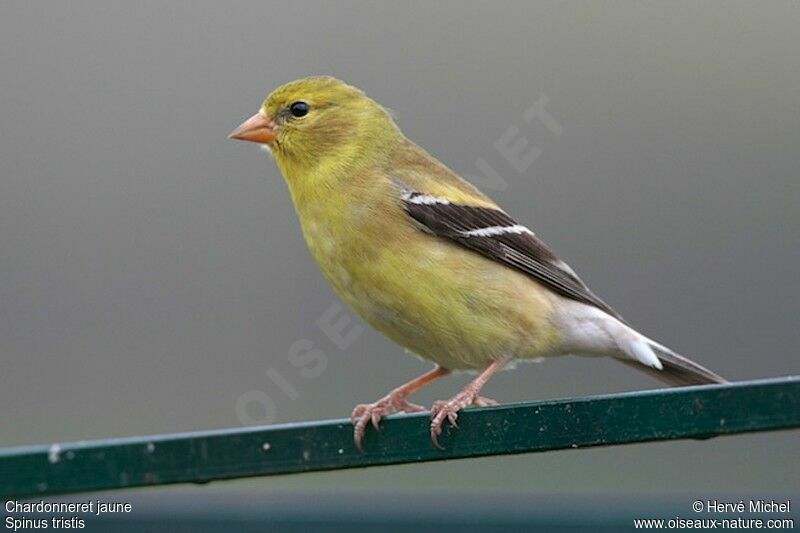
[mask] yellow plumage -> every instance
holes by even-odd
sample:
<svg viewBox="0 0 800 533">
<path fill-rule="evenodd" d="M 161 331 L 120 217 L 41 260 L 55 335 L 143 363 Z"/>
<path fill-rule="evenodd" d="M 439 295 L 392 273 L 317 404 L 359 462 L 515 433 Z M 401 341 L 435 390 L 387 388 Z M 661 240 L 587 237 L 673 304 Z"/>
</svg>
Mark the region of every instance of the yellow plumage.
<svg viewBox="0 0 800 533">
<path fill-rule="evenodd" d="M 547 291 L 529 277 L 419 229 L 402 209 L 397 180 L 426 193 L 466 205 L 498 206 L 401 134 L 388 112 L 359 91 L 324 77 L 292 83 L 274 92 L 264 103 L 264 112 L 274 114 L 278 106 L 300 100 L 308 102 L 313 109 L 317 102 L 337 101 L 336 114 L 344 115 L 340 121 L 334 116 L 328 121 L 338 125 L 320 129 L 313 123 L 285 138 L 272 152 L 288 184 L 308 246 L 324 274 L 341 298 L 369 324 L 412 352 L 449 369 L 484 369 L 492 360 L 510 352 L 519 357 L 540 357 L 552 348 L 557 332 L 548 322 L 549 303 Z M 321 135 L 331 136 L 334 130 L 336 139 L 330 141 L 331 150 L 308 151 L 307 146 L 322 146 Z"/>
<path fill-rule="evenodd" d="M 360 405 L 353 413 L 359 447 L 368 420 L 376 425 L 386 413 L 422 410 L 405 398 L 430 381 L 452 370 L 483 370 L 482 374 L 450 401 L 434 404 L 431 431 L 434 443 L 444 419 L 454 422 L 459 408 L 489 403 L 477 394 L 490 375 L 515 359 L 537 358 L 578 352 L 611 356 L 679 384 L 718 381 L 722 378 L 648 339 L 626 325 L 613 310 L 591 293 L 579 278 L 525 227 L 515 223 L 490 199 L 403 135 L 388 112 L 359 90 L 331 77 L 315 77 L 291 82 L 272 92 L 259 111 L 231 136 L 268 145 L 287 183 L 308 245 L 326 278 L 345 302 L 367 322 L 410 351 L 437 364 L 439 368 L 396 389 L 376 403 Z"/>
</svg>

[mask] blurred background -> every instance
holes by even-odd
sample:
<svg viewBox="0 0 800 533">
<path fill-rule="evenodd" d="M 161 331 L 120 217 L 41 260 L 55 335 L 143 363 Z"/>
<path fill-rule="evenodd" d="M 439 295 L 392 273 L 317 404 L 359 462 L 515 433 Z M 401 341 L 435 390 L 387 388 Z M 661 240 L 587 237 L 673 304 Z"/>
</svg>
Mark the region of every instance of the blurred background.
<svg viewBox="0 0 800 533">
<path fill-rule="evenodd" d="M 405 133 L 455 170 L 470 177 L 520 221 L 529 225 L 580 273 L 591 287 L 643 331 L 733 380 L 800 374 L 796 349 L 800 294 L 800 60 L 800 5 L 783 2 L 500 2 L 71 2 L 2 2 L 0 10 L 0 446 L 28 444 L 345 417 L 356 403 L 375 400 L 391 388 L 430 368 L 355 319 L 352 341 L 339 347 L 316 324 L 323 317 L 348 317 L 306 250 L 286 187 L 270 158 L 254 146 L 225 138 L 279 83 L 313 74 L 332 74 L 356 85 L 395 112 Z M 798 489 L 797 433 L 769 433 L 701 441 L 663 443 L 262 479 L 162 489 L 159 498 L 237 493 L 501 494 L 685 494 L 713 497 L 729 490 L 738 499 L 773 490 L 785 497 Z M 485 392 L 500 401 L 520 401 L 655 388 L 660 384 L 613 361 L 567 357 L 497 375 Z M 300 339 L 325 352 L 326 367 L 315 378 L 304 377 L 286 355 Z M 422 403 L 451 396 L 469 379 L 463 375 L 444 380 L 418 395 Z M 497 149 L 508 139 L 525 138 L 529 161 L 515 165 Z M 526 120 L 524 112 L 539 103 L 553 120 Z"/>
</svg>

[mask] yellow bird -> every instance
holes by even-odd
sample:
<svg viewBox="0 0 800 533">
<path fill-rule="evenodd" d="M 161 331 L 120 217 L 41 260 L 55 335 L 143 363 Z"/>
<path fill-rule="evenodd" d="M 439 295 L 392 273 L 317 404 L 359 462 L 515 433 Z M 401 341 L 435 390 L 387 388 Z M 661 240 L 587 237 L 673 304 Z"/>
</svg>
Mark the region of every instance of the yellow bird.
<svg viewBox="0 0 800 533">
<path fill-rule="evenodd" d="M 395 413 L 425 411 L 407 397 L 432 381 L 457 370 L 478 372 L 478 376 L 450 400 L 436 402 L 431 409 L 431 437 L 435 445 L 445 419 L 454 425 L 461 408 L 497 404 L 478 395 L 491 375 L 516 361 L 569 354 L 604 355 L 643 370 L 671 384 L 681 385 L 725 382 L 722 377 L 635 331 L 610 307 L 590 291 L 573 270 L 525 226 L 515 221 L 489 198 L 402 134 L 389 112 L 358 89 L 332 77 L 319 76 L 289 82 L 272 92 L 255 115 L 239 126 L 229 137 L 265 145 L 271 152 L 288 185 L 306 241 L 321 270 L 341 298 L 368 323 L 411 352 L 437 365 L 433 370 L 396 388 L 375 403 L 358 405 L 352 413 L 355 445 L 360 448 L 369 422 L 377 428 L 382 417 Z"/>
</svg>

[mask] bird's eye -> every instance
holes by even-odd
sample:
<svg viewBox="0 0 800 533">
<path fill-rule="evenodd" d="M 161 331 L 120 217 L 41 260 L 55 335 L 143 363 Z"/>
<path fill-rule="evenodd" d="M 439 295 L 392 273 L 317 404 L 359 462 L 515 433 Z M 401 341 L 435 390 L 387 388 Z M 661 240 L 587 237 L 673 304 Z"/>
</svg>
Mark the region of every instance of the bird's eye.
<svg viewBox="0 0 800 533">
<path fill-rule="evenodd" d="M 290 105 L 289 109 L 292 115 L 297 118 L 302 117 L 308 114 L 310 107 L 306 102 L 302 101 L 296 101 Z"/>
</svg>

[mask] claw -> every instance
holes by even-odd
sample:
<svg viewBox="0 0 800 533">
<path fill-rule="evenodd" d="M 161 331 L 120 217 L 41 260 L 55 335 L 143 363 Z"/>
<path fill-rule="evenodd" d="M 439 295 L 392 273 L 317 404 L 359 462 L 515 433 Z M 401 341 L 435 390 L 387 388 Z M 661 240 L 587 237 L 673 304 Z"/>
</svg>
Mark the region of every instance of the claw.
<svg viewBox="0 0 800 533">
<path fill-rule="evenodd" d="M 361 417 L 358 422 L 354 424 L 354 439 L 355 445 L 359 452 L 363 452 L 362 442 L 366 426 L 365 419 Z"/>
<path fill-rule="evenodd" d="M 355 425 L 357 421 L 362 415 L 364 411 L 366 406 L 363 404 L 356 406 L 353 411 L 351 415 L 351 423 Z"/>
<path fill-rule="evenodd" d="M 398 412 L 418 412 L 425 411 L 425 407 L 407 402 L 407 397 L 429 383 L 451 373 L 447 368 L 437 367 L 395 389 L 383 398 L 372 404 L 363 404 L 356 406 L 351 415 L 351 421 L 354 426 L 354 444 L 362 452 L 362 442 L 368 422 L 371 422 L 374 427 L 379 430 L 380 419 L 388 415 Z"/>
<path fill-rule="evenodd" d="M 399 412 L 416 412 L 425 411 L 425 407 L 408 402 L 404 396 L 393 393 L 390 394 L 374 403 L 368 404 L 361 404 L 355 407 L 351 416 L 351 420 L 354 426 L 354 441 L 356 448 L 363 453 L 363 447 L 362 445 L 367 426 L 371 423 L 376 430 L 380 431 L 380 421 L 387 416 Z"/>
<path fill-rule="evenodd" d="M 464 408 L 470 406 L 488 406 L 497 405 L 496 401 L 479 396 L 474 392 L 467 388 L 448 401 L 439 401 L 435 402 L 431 409 L 431 425 L 430 429 L 432 442 L 438 449 L 445 449 L 438 443 L 438 437 L 442 434 L 442 429 L 445 419 L 455 428 L 459 427 L 457 423 L 459 412 Z"/>
<path fill-rule="evenodd" d="M 472 405 L 478 407 L 490 407 L 499 405 L 499 403 L 493 399 L 487 398 L 480 396 L 478 396 L 473 400 Z"/>
<path fill-rule="evenodd" d="M 376 411 L 371 412 L 371 422 L 373 426 L 376 430 L 380 431 L 379 423 L 380 423 L 381 418 L 380 414 Z"/>
<path fill-rule="evenodd" d="M 438 448 L 444 450 L 444 447 L 439 443 L 438 438 L 443 432 L 442 427 L 442 421 L 434 420 L 431 424 L 430 432 L 431 434 L 431 439 L 434 445 Z"/>
<path fill-rule="evenodd" d="M 447 417 L 452 426 L 457 429 L 458 427 L 457 421 L 458 415 L 456 412 L 451 412 L 453 413 L 448 413 Z"/>
<path fill-rule="evenodd" d="M 431 438 L 432 442 L 436 448 L 442 450 L 446 449 L 441 445 L 440 445 L 438 441 L 438 437 L 441 433 L 442 431 L 440 427 L 439 427 L 435 429 L 431 427 Z"/>
</svg>

